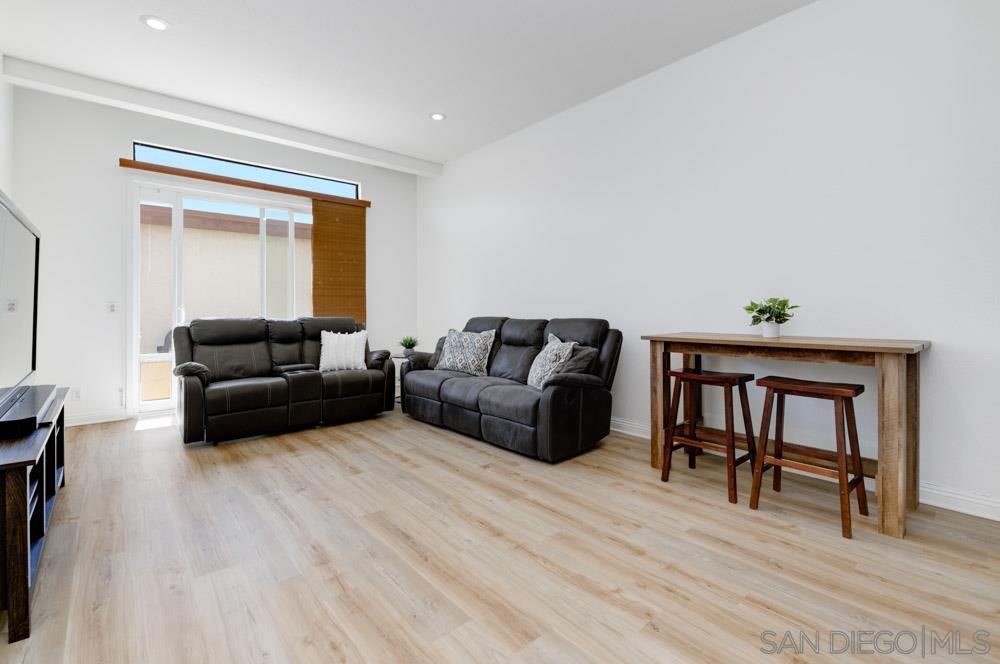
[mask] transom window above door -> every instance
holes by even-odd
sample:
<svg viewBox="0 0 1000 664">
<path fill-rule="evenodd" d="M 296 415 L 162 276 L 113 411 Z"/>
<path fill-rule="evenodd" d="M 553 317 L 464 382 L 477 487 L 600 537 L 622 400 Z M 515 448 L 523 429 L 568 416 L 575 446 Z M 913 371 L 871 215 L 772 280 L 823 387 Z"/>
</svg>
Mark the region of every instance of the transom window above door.
<svg viewBox="0 0 1000 664">
<path fill-rule="evenodd" d="M 186 151 L 138 142 L 133 142 L 133 157 L 134 161 L 259 183 L 285 187 L 302 191 L 355 199 L 359 197 L 359 184 L 341 180 L 269 167 Z"/>
</svg>

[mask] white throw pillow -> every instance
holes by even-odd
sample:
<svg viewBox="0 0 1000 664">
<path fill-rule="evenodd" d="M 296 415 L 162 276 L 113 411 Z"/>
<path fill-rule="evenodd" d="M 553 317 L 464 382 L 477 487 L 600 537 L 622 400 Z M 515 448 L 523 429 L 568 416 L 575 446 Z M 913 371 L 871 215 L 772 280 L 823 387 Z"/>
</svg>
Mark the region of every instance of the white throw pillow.
<svg viewBox="0 0 1000 664">
<path fill-rule="evenodd" d="M 323 330 L 321 336 L 320 371 L 330 371 L 354 369 L 365 369 L 365 351 L 367 339 L 367 331 L 363 330 L 355 333 L 337 333 Z"/>
<path fill-rule="evenodd" d="M 550 377 L 559 372 L 570 358 L 577 342 L 562 342 L 556 335 L 549 334 L 546 345 L 534 359 L 528 375 L 527 384 L 537 389 L 543 389 L 545 383 Z"/>
</svg>

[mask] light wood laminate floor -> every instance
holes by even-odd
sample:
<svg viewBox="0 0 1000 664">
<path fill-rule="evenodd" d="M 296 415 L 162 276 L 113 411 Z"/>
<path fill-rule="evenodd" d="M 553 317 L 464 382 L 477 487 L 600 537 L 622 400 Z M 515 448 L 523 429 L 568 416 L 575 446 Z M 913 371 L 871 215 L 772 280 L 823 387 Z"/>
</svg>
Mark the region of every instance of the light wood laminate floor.
<svg viewBox="0 0 1000 664">
<path fill-rule="evenodd" d="M 714 457 L 702 457 L 695 472 L 680 462 L 665 486 L 648 464 L 648 442 L 612 434 L 599 450 L 553 467 L 411 419 L 397 412 L 371 421 L 213 446 L 183 447 L 173 426 L 156 428 L 157 420 L 76 427 L 67 432 L 67 486 L 56 508 L 33 605 L 33 635 L 28 641 L 7 645 L 4 621 L 0 661 L 53 663 L 126 662 L 669 662 L 818 661 L 817 655 L 764 655 L 763 630 L 819 632 L 825 649 L 828 630 L 960 630 L 965 647 L 977 628 L 991 631 L 988 657 L 936 655 L 938 660 L 966 662 L 1000 658 L 1000 524 L 924 506 L 912 515 L 904 541 L 875 534 L 873 517 L 855 517 L 855 539 L 841 539 L 836 488 L 822 481 L 787 474 L 780 499 L 766 485 L 759 512 L 748 511 L 749 467 L 739 468 L 739 505 L 727 504 L 723 467 Z M 850 652 L 830 661 L 853 661 Z M 905 659 L 891 654 L 876 661 Z"/>
</svg>

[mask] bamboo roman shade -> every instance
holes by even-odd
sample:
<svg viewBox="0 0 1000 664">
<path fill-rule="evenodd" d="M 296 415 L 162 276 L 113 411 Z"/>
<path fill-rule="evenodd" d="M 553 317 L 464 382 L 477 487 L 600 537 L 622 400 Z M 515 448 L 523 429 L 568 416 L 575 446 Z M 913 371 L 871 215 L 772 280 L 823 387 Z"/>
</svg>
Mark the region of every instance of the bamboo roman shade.
<svg viewBox="0 0 1000 664">
<path fill-rule="evenodd" d="M 313 200 L 312 256 L 313 268 L 313 316 L 349 316 L 360 322 L 366 322 L 366 208 L 358 205 L 320 200 Z"/>
</svg>

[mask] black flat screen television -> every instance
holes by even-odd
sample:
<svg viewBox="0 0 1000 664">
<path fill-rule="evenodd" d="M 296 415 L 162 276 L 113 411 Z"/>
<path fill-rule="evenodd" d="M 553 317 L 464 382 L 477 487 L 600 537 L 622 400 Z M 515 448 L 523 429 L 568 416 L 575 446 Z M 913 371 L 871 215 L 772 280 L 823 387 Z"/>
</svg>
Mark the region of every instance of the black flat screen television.
<svg viewBox="0 0 1000 664">
<path fill-rule="evenodd" d="M 14 404 L 33 381 L 36 367 L 38 280 L 40 235 L 4 193 L 0 190 L 0 418 Z"/>
</svg>

